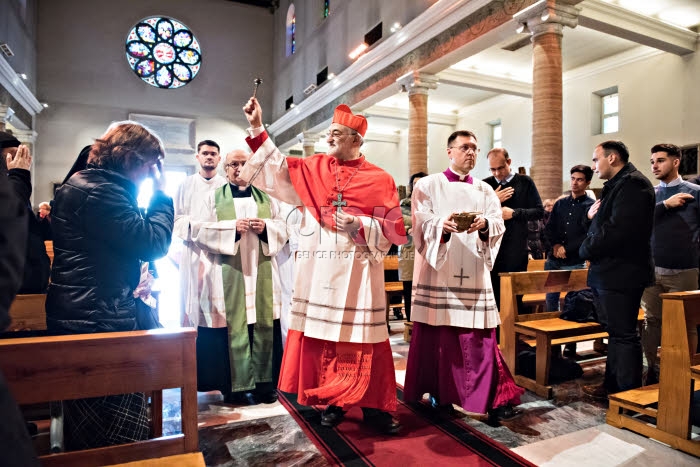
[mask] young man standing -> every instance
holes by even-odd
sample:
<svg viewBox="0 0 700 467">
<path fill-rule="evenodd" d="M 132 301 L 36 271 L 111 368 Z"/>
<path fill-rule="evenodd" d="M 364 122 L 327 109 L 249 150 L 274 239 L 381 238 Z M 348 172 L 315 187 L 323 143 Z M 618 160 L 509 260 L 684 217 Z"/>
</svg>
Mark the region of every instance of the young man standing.
<svg viewBox="0 0 700 467">
<path fill-rule="evenodd" d="M 659 184 L 655 189 L 656 197 L 656 205 L 654 211 L 654 227 L 652 237 L 652 249 L 655 266 L 655 279 L 654 284 L 646 288 L 642 296 L 642 306 L 645 312 L 645 324 L 642 336 L 642 344 L 647 367 L 646 385 L 658 382 L 658 375 L 656 371 L 657 351 L 661 341 L 662 302 L 661 293 L 695 290 L 698 283 L 698 245 L 700 234 L 700 186 L 684 181 L 678 171 L 680 164 L 680 149 L 672 144 L 657 144 L 651 148 L 651 169 Z"/>
<path fill-rule="evenodd" d="M 590 222 L 587 217 L 588 211 L 595 201 L 585 194 L 593 175 L 592 169 L 584 165 L 576 165 L 570 169 L 571 176 L 570 181 L 571 194 L 555 203 L 548 222 L 545 227 L 545 237 L 552 248 L 545 263 L 545 270 L 566 270 L 581 269 L 585 267 L 585 261 L 579 257 L 579 249 L 586 236 Z M 548 293 L 546 301 L 547 311 L 559 311 L 560 293 Z"/>
<path fill-rule="evenodd" d="M 604 384 L 600 386 L 584 386 L 582 391 L 595 398 L 607 399 L 607 394 L 641 387 L 642 381 L 642 350 L 637 325 L 637 320 L 642 293 L 653 281 L 653 263 L 651 255 L 651 239 L 654 205 L 654 191 L 649 180 L 630 163 L 628 148 L 620 141 L 607 141 L 596 146 L 593 155 L 593 169 L 605 183 L 599 200 L 593 203 L 587 215 L 593 221 L 579 250 L 580 259 L 590 261 L 587 283 L 595 295 L 599 320 L 609 335 L 608 352 Z"/>
<path fill-rule="evenodd" d="M 174 200 L 175 216 L 174 235 L 183 240 L 183 249 L 180 257 L 181 325 L 198 327 L 201 309 L 200 303 L 201 289 L 199 285 L 202 281 L 200 274 L 202 263 L 206 259 L 202 257 L 200 248 L 193 244 L 191 240 L 190 225 L 191 221 L 202 221 L 207 219 L 208 214 L 205 204 L 210 192 L 226 184 L 226 179 L 216 172 L 221 159 L 219 145 L 211 140 L 203 140 L 198 144 L 196 158 L 200 166 L 198 173 L 187 177 L 178 190 Z M 198 388 L 203 391 L 209 389 L 203 388 Z"/>
</svg>

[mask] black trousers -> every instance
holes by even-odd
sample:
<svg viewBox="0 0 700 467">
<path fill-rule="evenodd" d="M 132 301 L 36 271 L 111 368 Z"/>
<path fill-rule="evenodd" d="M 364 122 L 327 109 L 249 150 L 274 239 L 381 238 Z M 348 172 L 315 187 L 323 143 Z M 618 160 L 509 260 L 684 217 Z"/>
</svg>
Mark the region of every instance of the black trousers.
<svg viewBox="0 0 700 467">
<path fill-rule="evenodd" d="M 198 334 L 196 342 L 197 376 L 197 390 L 201 392 L 218 390 L 227 396 L 231 391 L 231 374 L 228 344 L 228 328 L 214 328 L 198 327 Z M 276 318 L 273 322 L 273 382 L 256 383 L 255 391 L 262 393 L 268 393 L 275 390 L 278 382 L 283 350 L 281 342 L 281 333 L 280 320 Z M 248 325 L 248 331 L 251 350 L 254 335 L 254 325 Z"/>
<path fill-rule="evenodd" d="M 407 321 L 411 321 L 410 317 L 411 315 L 411 305 L 412 285 L 412 281 L 403 281 L 403 296 L 405 312 Z"/>
<path fill-rule="evenodd" d="M 614 393 L 637 388 L 642 386 L 642 353 L 641 340 L 637 326 L 637 321 L 641 298 L 644 288 L 617 289 L 601 289 L 593 288 L 599 320 L 609 334 L 608 349 L 604 387 L 610 393 Z"/>
</svg>

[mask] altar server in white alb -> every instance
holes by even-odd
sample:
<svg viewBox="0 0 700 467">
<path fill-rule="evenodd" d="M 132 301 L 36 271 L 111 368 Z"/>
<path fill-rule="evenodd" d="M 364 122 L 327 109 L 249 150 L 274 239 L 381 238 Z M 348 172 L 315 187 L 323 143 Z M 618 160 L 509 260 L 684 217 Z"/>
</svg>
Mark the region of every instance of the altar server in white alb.
<svg viewBox="0 0 700 467">
<path fill-rule="evenodd" d="M 291 321 L 285 347 L 279 387 L 284 392 L 297 393 L 300 404 L 327 406 L 321 418 L 322 425 L 332 427 L 341 422 L 346 411 L 353 407 L 362 407 L 366 424 L 383 433 L 397 433 L 401 424 L 388 413 L 397 409 L 394 366 L 385 319 L 385 298 L 383 274 L 383 258 L 393 243 L 405 244 L 405 234 L 396 186 L 390 175 L 367 160 L 360 150 L 368 121 L 360 115 L 354 115 L 346 104 L 336 107 L 327 138 L 329 154 L 317 154 L 308 158 L 285 157 L 273 144 L 262 126 L 262 114 L 258 101 L 253 96 L 243 108 L 250 124 L 248 143 L 255 153 L 244 169 L 242 177 L 269 194 L 293 205 L 303 206 Z"/>
<path fill-rule="evenodd" d="M 191 221 L 200 221 L 208 218 L 209 213 L 204 204 L 210 193 L 217 188 L 226 184 L 226 178 L 216 172 L 221 159 L 219 146 L 214 140 L 203 140 L 198 144 L 196 157 L 201 169 L 196 173 L 186 178 L 179 188 L 174 200 L 175 214 L 174 235 L 180 238 L 183 243 L 179 262 L 180 280 L 180 304 L 181 308 L 180 321 L 182 326 L 198 327 L 200 312 L 201 280 L 202 262 L 207 260 L 202 257 L 200 248 L 193 244 L 191 240 L 189 227 Z M 204 305 L 206 312 L 210 311 L 206 301 Z"/>
<path fill-rule="evenodd" d="M 290 207 L 283 208 L 280 203 L 255 187 L 247 186 L 240 176 L 250 154 L 242 150 L 234 150 L 226 156 L 225 167 L 228 183 L 210 193 L 204 207 L 209 213 L 209 222 L 191 222 L 191 240 L 208 259 L 203 272 L 202 289 L 202 301 L 209 303 L 210 312 L 203 312 L 198 328 L 197 347 L 198 386 L 210 390 L 219 390 L 224 394 L 226 403 L 242 404 L 271 403 L 277 400 L 276 389 L 282 354 L 282 343 L 280 326 L 281 294 L 280 273 L 276 255 L 286 246 L 289 236 L 286 219 Z"/>
<path fill-rule="evenodd" d="M 451 164 L 445 172 L 424 177 L 414 187 L 412 198 L 413 237 L 416 251 L 414 270 L 412 318 L 414 325 L 407 365 L 404 396 L 407 402 L 419 401 L 428 392 L 431 404 L 437 409 L 451 410 L 454 403 L 470 412 L 485 413 L 502 420 L 512 418 L 518 413 L 513 410 L 524 390 L 516 385 L 506 366 L 496 342 L 496 327 L 501 323 L 493 293 L 490 275 L 505 229 L 498 197 L 489 185 L 468 175 L 476 163 L 478 150 L 476 136 L 470 131 L 456 131 L 448 138 L 447 151 Z M 465 211 L 479 213 L 466 231 L 459 229 L 454 215 Z"/>
</svg>

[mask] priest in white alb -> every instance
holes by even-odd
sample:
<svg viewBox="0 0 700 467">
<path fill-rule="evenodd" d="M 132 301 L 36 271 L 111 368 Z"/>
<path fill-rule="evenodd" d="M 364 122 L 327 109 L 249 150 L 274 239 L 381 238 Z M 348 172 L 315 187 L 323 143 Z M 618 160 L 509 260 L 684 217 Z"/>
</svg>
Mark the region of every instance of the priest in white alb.
<svg viewBox="0 0 700 467">
<path fill-rule="evenodd" d="M 250 155 L 244 150 L 235 150 L 226 155 L 225 168 L 228 183 L 211 192 L 204 206 L 209 213 L 208 222 L 191 222 L 191 240 L 208 259 L 203 272 L 202 289 L 202 301 L 209 304 L 208 311 L 203 311 L 200 319 L 197 341 L 198 385 L 223 392 L 225 402 L 244 405 L 275 402 L 277 398 L 276 390 L 282 354 L 282 344 L 280 324 L 281 294 L 280 273 L 276 255 L 286 246 L 289 236 L 286 220 L 288 209 L 262 191 L 245 183 L 239 176 Z"/>
<path fill-rule="evenodd" d="M 201 249 L 192 243 L 190 233 L 190 222 L 208 219 L 209 213 L 204 204 L 211 192 L 226 183 L 226 179 L 216 172 L 221 159 L 219 145 L 213 140 L 203 140 L 198 144 L 196 157 L 201 169 L 196 173 L 186 178 L 178 188 L 174 201 L 175 217 L 173 234 L 181 239 L 183 243 L 179 261 L 180 283 L 180 325 L 196 327 L 199 325 L 201 288 L 203 263 L 207 261 L 201 254 Z M 204 307 L 208 311 L 208 304 L 204 302 Z M 201 391 L 207 390 L 201 387 Z"/>
<path fill-rule="evenodd" d="M 501 420 L 512 418 L 518 413 L 512 407 L 520 403 L 520 395 L 525 391 L 516 385 L 506 366 L 497 345 L 496 332 L 500 319 L 493 293 L 490 275 L 505 229 L 499 200 L 491 186 L 468 175 L 475 165 L 478 151 L 476 137 L 471 131 L 456 131 L 448 138 L 447 151 L 451 166 L 444 172 L 424 177 L 414 187 L 412 197 L 413 238 L 416 252 L 414 269 L 412 310 L 413 330 L 407 365 L 404 396 L 406 402 L 420 401 L 425 393 L 429 393 L 431 403 L 436 409 L 451 410 L 454 403 L 469 412 L 486 413 Z M 476 217 L 466 225 L 460 225 L 457 214 L 464 212 L 476 213 Z"/>
<path fill-rule="evenodd" d="M 390 413 L 397 407 L 395 373 L 385 317 L 385 298 L 383 272 L 383 258 L 392 244 L 405 244 L 405 234 L 396 186 L 390 175 L 367 160 L 360 150 L 367 127 L 366 118 L 352 113 L 348 106 L 340 105 L 335 109 L 327 140 L 330 152 L 302 159 L 283 156 L 269 138 L 262 125 L 262 112 L 257 99 L 252 97 L 243 109 L 250 124 L 248 143 L 255 153 L 244 169 L 242 177 L 269 194 L 290 204 L 303 206 L 290 327 L 286 342 L 279 387 L 283 392 L 296 393 L 302 405 L 326 405 L 321 418 L 322 425 L 332 427 L 341 422 L 346 411 L 361 406 L 365 423 L 383 433 L 393 434 L 399 432 L 400 424 Z"/>
</svg>

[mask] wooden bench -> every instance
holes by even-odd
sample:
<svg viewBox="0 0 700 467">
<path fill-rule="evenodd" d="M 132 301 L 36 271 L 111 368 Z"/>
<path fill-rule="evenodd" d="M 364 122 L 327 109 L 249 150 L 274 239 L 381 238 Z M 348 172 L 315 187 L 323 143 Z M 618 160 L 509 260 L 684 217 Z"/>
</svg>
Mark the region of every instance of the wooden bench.
<svg viewBox="0 0 700 467">
<path fill-rule="evenodd" d="M 20 405 L 139 392 L 152 393 L 152 439 L 126 444 L 93 449 L 45 455 L 40 457 L 43 466 L 65 466 L 72 465 L 89 466 L 106 465 L 194 452 L 198 451 L 195 342 L 196 331 L 190 328 L 157 330 L 8 339 L 0 340 L 0 368 L 15 399 Z M 162 436 L 162 389 L 181 388 L 182 434 Z"/>
<path fill-rule="evenodd" d="M 606 417 L 607 423 L 618 428 L 625 428 L 667 444 L 674 448 L 700 457 L 700 440 L 691 440 L 691 427 L 690 412 L 693 393 L 698 388 L 697 384 L 700 380 L 700 355 L 697 351 L 698 336 L 697 327 L 700 323 L 700 291 L 661 294 L 663 301 L 661 349 L 659 384 L 644 387 L 615 394 L 609 396 L 609 407 Z M 656 425 L 634 417 L 639 413 L 656 419 Z"/>
<path fill-rule="evenodd" d="M 505 361 L 518 384 L 539 395 L 548 398 L 552 398 L 552 387 L 548 384 L 551 361 L 551 346 L 598 339 L 608 336 L 599 323 L 593 322 L 580 323 L 559 318 L 561 312 L 545 312 L 522 315 L 518 314 L 516 296 L 526 294 L 556 292 L 565 292 L 587 288 L 587 269 L 574 270 L 540 271 L 505 273 L 500 274 L 501 285 L 500 314 L 501 319 L 500 334 L 500 345 Z M 536 376 L 534 380 L 518 374 L 516 366 L 517 344 L 520 334 L 535 339 L 536 349 Z"/>
<path fill-rule="evenodd" d="M 115 464 L 107 467 L 188 467 L 206 467 L 203 456 L 201 452 L 171 456 L 137 461 L 127 463 Z"/>
<path fill-rule="evenodd" d="M 387 327 L 390 333 L 390 326 L 389 322 L 390 316 L 390 312 L 392 307 L 390 301 L 393 296 L 400 296 L 403 300 L 403 282 L 399 281 L 385 281 L 386 316 Z M 398 275 L 398 255 L 386 255 L 383 261 L 384 267 L 384 271 L 396 271 Z"/>
<path fill-rule="evenodd" d="M 532 294 L 527 294 L 523 295 L 522 300 L 523 305 L 533 308 L 537 311 L 545 311 L 544 305 L 546 304 L 546 293 L 534 293 Z M 544 268 L 546 260 L 542 259 L 530 259 L 528 262 L 527 271 L 544 271 Z"/>
<path fill-rule="evenodd" d="M 24 294 L 17 295 L 10 307 L 9 314 L 11 319 L 11 323 L 8 331 L 46 331 L 46 319 L 45 308 L 46 294 Z"/>
</svg>

